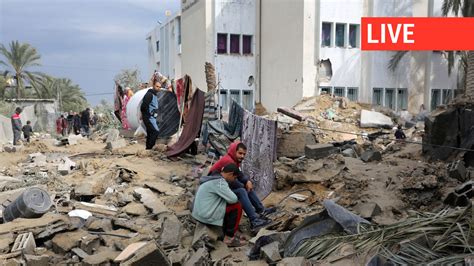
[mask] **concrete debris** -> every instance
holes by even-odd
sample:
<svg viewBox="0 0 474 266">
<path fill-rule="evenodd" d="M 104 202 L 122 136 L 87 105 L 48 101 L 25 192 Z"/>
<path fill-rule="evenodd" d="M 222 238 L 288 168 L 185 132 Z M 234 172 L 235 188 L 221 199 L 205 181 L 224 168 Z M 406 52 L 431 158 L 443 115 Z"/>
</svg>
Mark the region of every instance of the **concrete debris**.
<svg viewBox="0 0 474 266">
<path fill-rule="evenodd" d="M 109 216 L 115 216 L 117 213 L 118 209 L 112 206 L 108 206 L 97 204 L 90 203 L 86 202 L 78 202 L 73 205 L 77 208 L 83 209 L 89 211 L 94 214 L 104 215 Z"/>
<path fill-rule="evenodd" d="M 391 118 L 381 113 L 373 111 L 363 110 L 361 111 L 360 122 L 360 126 L 363 128 L 387 128 L 389 129 L 393 127 L 393 122 Z"/>
<path fill-rule="evenodd" d="M 153 190 L 164 194 L 170 196 L 178 196 L 184 192 L 184 189 L 180 187 L 174 185 L 163 181 L 155 181 L 153 182 L 147 182 L 146 181 L 145 186 Z"/>
<path fill-rule="evenodd" d="M 279 107 L 281 108 L 277 108 L 277 111 L 283 114 L 295 119 L 299 121 L 303 121 L 307 119 L 309 117 L 293 109 L 285 107 Z"/>
<path fill-rule="evenodd" d="M 303 257 L 286 257 L 288 258 L 284 258 L 276 265 L 279 266 L 308 266 L 313 265 Z"/>
<path fill-rule="evenodd" d="M 124 212 L 130 215 L 139 216 L 143 216 L 148 214 L 148 212 L 146 208 L 141 204 L 133 202 L 131 203 L 122 208 L 122 212 Z"/>
<path fill-rule="evenodd" d="M 204 265 L 209 265 L 209 254 L 206 248 L 202 247 L 198 249 L 184 265 L 185 266 Z"/>
<path fill-rule="evenodd" d="M 127 143 L 125 139 L 119 139 L 111 142 L 107 142 L 106 149 L 111 150 L 115 150 L 126 147 L 127 145 Z"/>
<path fill-rule="evenodd" d="M 276 241 L 273 242 L 262 247 L 261 250 L 263 256 L 269 264 L 270 263 L 275 263 L 281 260 L 282 258 L 280 254 L 279 247 L 279 243 Z"/>
<path fill-rule="evenodd" d="M 219 241 L 219 242 L 216 243 L 215 249 L 210 252 L 211 260 L 215 263 L 219 262 L 227 258 L 232 256 L 232 253 L 230 249 L 224 243 Z"/>
<path fill-rule="evenodd" d="M 39 256 L 30 254 L 25 254 L 23 255 L 26 262 L 26 265 L 31 266 L 45 266 L 50 265 L 49 262 L 49 258 L 51 258 L 47 255 L 43 255 Z"/>
<path fill-rule="evenodd" d="M 178 266 L 183 265 L 187 258 L 188 258 L 189 252 L 188 250 L 183 249 L 179 249 L 177 250 L 173 250 L 168 254 L 168 258 L 172 266 Z"/>
<path fill-rule="evenodd" d="M 474 181 L 469 181 L 465 183 L 456 188 L 453 192 L 450 192 L 444 201 L 444 203 L 449 205 L 453 207 L 457 206 L 461 207 L 465 207 L 470 205 L 471 204 L 471 200 L 474 196 Z"/>
<path fill-rule="evenodd" d="M 88 235 L 89 234 L 85 231 L 81 230 L 80 230 L 69 232 L 57 234 L 53 237 L 52 241 L 53 247 L 54 252 L 64 254 L 68 252 L 72 249 L 79 246 L 82 238 Z"/>
<path fill-rule="evenodd" d="M 298 201 L 303 202 L 308 198 L 308 196 L 300 194 L 296 194 L 298 193 L 294 194 L 291 194 L 289 197 Z"/>
<path fill-rule="evenodd" d="M 335 145 L 329 144 L 316 144 L 314 145 L 306 145 L 305 148 L 305 154 L 307 158 L 316 159 L 320 159 L 328 156 L 338 151 L 339 150 L 333 146 Z"/>
<path fill-rule="evenodd" d="M 311 132 L 307 131 L 298 131 L 294 130 L 287 132 L 282 132 L 280 129 L 277 136 L 277 141 L 278 145 L 277 148 L 277 156 L 280 157 L 297 158 L 305 155 L 305 149 L 306 145 L 315 145 L 316 141 L 315 137 Z"/>
<path fill-rule="evenodd" d="M 151 210 L 153 214 L 159 214 L 163 213 L 170 212 L 169 210 L 164 204 L 155 194 L 152 190 L 145 188 L 137 188 L 134 190 L 134 194 L 145 206 L 146 207 Z"/>
<path fill-rule="evenodd" d="M 453 178 L 457 179 L 462 182 L 466 181 L 467 174 L 467 170 L 465 166 L 463 161 L 459 160 L 458 160 L 448 164 L 448 173 L 451 178 Z"/>
<path fill-rule="evenodd" d="M 378 151 L 370 150 L 366 150 L 361 154 L 360 159 L 365 162 L 380 161 L 382 160 L 382 156 L 380 152 Z"/>
<path fill-rule="evenodd" d="M 22 150 L 23 146 L 5 145 L 7 146 L 3 146 L 3 149 L 5 152 L 12 153 L 18 152 Z"/>
<path fill-rule="evenodd" d="M 208 246 L 213 246 L 215 245 L 215 241 L 220 237 L 221 233 L 221 232 L 220 228 L 216 227 L 210 226 L 205 225 L 197 221 L 192 242 L 192 246 L 194 249 L 198 249 L 199 247 Z"/>
<path fill-rule="evenodd" d="M 58 166 L 58 173 L 62 175 L 67 175 L 74 169 L 76 165 L 75 162 L 74 162 L 67 157 L 63 157 L 61 160 L 60 164 Z"/>
<path fill-rule="evenodd" d="M 133 246 L 130 245 L 115 258 L 114 262 L 120 262 L 120 265 L 161 265 L 166 266 L 171 264 L 167 257 L 165 252 L 153 241 L 143 243 Z"/>
<path fill-rule="evenodd" d="M 93 255 L 87 256 L 82 262 L 83 265 L 88 265 L 86 266 L 93 265 L 101 265 L 108 264 L 113 261 L 115 257 L 119 254 L 119 252 L 114 250 L 115 249 L 107 249 L 99 252 Z"/>
<path fill-rule="evenodd" d="M 371 202 L 367 202 L 369 203 L 361 203 L 357 204 L 354 208 L 354 211 L 359 214 L 362 218 L 366 219 L 370 219 L 377 215 L 381 214 L 382 211 L 380 207 L 377 203 Z"/>
<path fill-rule="evenodd" d="M 35 251 L 36 245 L 35 240 L 33 235 L 32 232 L 28 232 L 30 233 L 25 233 L 18 235 L 14 242 L 13 246 L 11 250 L 12 254 L 14 252 L 20 251 L 24 254 L 34 254 L 34 249 Z"/>
<path fill-rule="evenodd" d="M 179 246 L 182 237 L 183 227 L 178 219 L 175 215 L 169 215 L 165 216 L 164 221 L 162 227 L 163 229 L 160 238 L 160 243 L 164 248 L 171 247 L 169 246 L 174 247 Z"/>
</svg>

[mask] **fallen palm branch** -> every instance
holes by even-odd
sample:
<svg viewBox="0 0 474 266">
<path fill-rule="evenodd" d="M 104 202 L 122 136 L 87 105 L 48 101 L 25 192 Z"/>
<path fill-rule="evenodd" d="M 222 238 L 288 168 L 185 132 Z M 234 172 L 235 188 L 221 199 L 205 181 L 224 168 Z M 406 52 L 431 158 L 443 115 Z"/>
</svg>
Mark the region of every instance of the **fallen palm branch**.
<svg viewBox="0 0 474 266">
<path fill-rule="evenodd" d="M 431 213 L 411 212 L 410 217 L 404 221 L 386 226 L 359 224 L 357 233 L 353 234 L 327 235 L 303 240 L 291 256 L 303 256 L 315 260 L 323 260 L 333 255 L 343 247 L 352 246 L 354 251 L 351 255 L 377 254 L 395 264 L 407 264 L 411 265 L 420 263 L 447 264 L 464 262 L 464 258 L 474 254 L 473 237 L 472 229 L 474 224 L 472 206 L 464 208 L 445 209 L 437 213 Z"/>
</svg>

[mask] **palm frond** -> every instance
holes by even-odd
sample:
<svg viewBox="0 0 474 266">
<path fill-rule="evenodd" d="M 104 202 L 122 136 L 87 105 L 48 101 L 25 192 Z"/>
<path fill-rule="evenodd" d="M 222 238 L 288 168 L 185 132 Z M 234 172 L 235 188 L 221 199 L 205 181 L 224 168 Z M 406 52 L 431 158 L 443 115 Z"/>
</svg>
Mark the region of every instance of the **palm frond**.
<svg viewBox="0 0 474 266">
<path fill-rule="evenodd" d="M 388 64 L 388 69 L 392 71 L 395 71 L 397 68 L 399 64 L 403 58 L 408 52 L 409 51 L 397 51 L 391 58 Z"/>
</svg>

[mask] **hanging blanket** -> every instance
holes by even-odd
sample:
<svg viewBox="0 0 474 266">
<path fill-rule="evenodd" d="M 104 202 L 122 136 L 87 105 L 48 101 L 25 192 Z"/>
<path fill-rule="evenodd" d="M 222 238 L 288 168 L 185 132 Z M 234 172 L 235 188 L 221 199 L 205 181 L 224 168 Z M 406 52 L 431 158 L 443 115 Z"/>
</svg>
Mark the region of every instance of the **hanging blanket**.
<svg viewBox="0 0 474 266">
<path fill-rule="evenodd" d="M 162 90 L 157 93 L 158 103 L 158 109 L 157 113 L 158 115 L 157 120 L 159 127 L 159 131 L 158 138 L 166 138 L 170 137 L 176 133 L 179 126 L 180 114 L 177 103 L 176 95 L 173 93 L 166 90 Z"/>
<path fill-rule="evenodd" d="M 243 173 L 249 176 L 254 185 L 255 190 L 260 199 L 264 199 L 272 190 L 275 178 L 273 167 L 273 163 L 276 158 L 276 151 L 277 145 L 276 141 L 277 123 L 276 121 L 270 120 L 254 115 L 246 110 L 243 117 L 242 141 L 247 147 L 247 154 L 242 166 Z"/>
<path fill-rule="evenodd" d="M 218 119 L 217 112 L 217 105 L 215 99 L 215 91 L 210 91 L 205 94 L 205 104 L 203 118 L 201 133 L 202 144 L 207 146 L 209 133 L 208 126 L 208 121 L 213 121 Z"/>
<path fill-rule="evenodd" d="M 178 141 L 170 147 L 166 153 L 167 157 L 175 157 L 188 150 L 188 149 L 193 143 L 196 137 L 198 137 L 200 132 L 202 121 L 204 109 L 204 92 L 198 89 L 197 89 L 192 98 L 190 107 L 188 115 L 187 115 L 182 133 L 180 136 Z"/>
<path fill-rule="evenodd" d="M 220 120 L 208 121 L 209 128 L 209 133 L 223 134 L 232 141 L 236 139 L 241 136 L 243 116 L 245 111 L 240 105 L 233 101 L 231 107 L 229 111 L 229 122 L 227 123 Z"/>
</svg>

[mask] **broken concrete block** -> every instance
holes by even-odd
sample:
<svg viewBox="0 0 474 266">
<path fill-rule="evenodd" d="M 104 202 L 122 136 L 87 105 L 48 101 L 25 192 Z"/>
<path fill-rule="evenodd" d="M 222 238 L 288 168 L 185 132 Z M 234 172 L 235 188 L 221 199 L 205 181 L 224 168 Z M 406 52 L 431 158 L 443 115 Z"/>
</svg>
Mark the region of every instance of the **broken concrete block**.
<svg viewBox="0 0 474 266">
<path fill-rule="evenodd" d="M 286 257 L 288 258 L 284 258 L 276 265 L 279 266 L 307 266 L 312 265 L 303 257 Z"/>
<path fill-rule="evenodd" d="M 118 139 L 118 140 L 110 142 L 107 142 L 106 149 L 110 150 L 114 150 L 122 148 L 127 146 L 127 143 L 125 139 Z"/>
<path fill-rule="evenodd" d="M 134 191 L 134 196 L 135 196 L 140 199 L 141 202 L 149 209 L 154 213 L 152 214 L 162 214 L 160 213 L 170 212 L 169 210 L 164 204 L 155 194 L 152 190 L 145 188 L 136 188 Z"/>
<path fill-rule="evenodd" d="M 91 265 L 107 265 L 120 253 L 112 249 L 106 249 L 108 250 L 103 250 L 93 255 L 88 256 L 82 261 L 82 265 L 88 266 Z"/>
<path fill-rule="evenodd" d="M 163 181 L 155 181 L 153 182 L 147 182 L 146 181 L 145 186 L 151 189 L 170 196 L 178 196 L 184 192 L 184 189 L 180 187 L 168 183 Z"/>
<path fill-rule="evenodd" d="M 47 159 L 45 155 L 41 153 L 33 153 L 28 155 L 28 161 L 30 161 L 36 163 L 36 165 L 41 166 L 45 165 Z"/>
<path fill-rule="evenodd" d="M 221 229 L 218 227 L 214 227 L 202 224 L 203 223 L 197 222 L 192 243 L 192 248 L 197 249 L 206 245 L 213 245 L 221 235 Z"/>
<path fill-rule="evenodd" d="M 361 112 L 360 127 L 365 128 L 380 128 L 378 127 L 387 128 L 392 128 L 393 126 L 393 122 L 391 118 L 381 113 L 373 111 L 363 110 Z"/>
<path fill-rule="evenodd" d="M 273 242 L 262 247 L 261 250 L 263 256 L 267 261 L 269 263 L 275 263 L 281 260 L 282 259 L 280 254 L 279 247 L 279 243 L 276 241 Z"/>
<path fill-rule="evenodd" d="M 63 157 L 65 158 L 62 158 L 60 163 L 58 166 L 58 173 L 62 175 L 66 175 L 68 174 L 75 168 L 76 164 L 71 160 L 67 157 Z"/>
<path fill-rule="evenodd" d="M 14 252 L 20 251 L 24 254 L 34 254 L 34 251 L 36 247 L 35 239 L 31 231 L 28 233 L 19 234 L 15 241 L 11 250 L 12 254 Z"/>
<path fill-rule="evenodd" d="M 468 206 L 471 204 L 471 200 L 474 196 L 474 181 L 469 181 L 457 187 L 453 192 L 449 193 L 445 200 L 444 199 L 444 203 L 449 205 L 453 207 L 458 206 L 463 207 Z"/>
<path fill-rule="evenodd" d="M 109 143 L 107 142 L 112 142 L 118 140 L 120 137 L 120 131 L 116 129 L 109 129 L 107 133 L 107 137 L 106 142 Z"/>
<path fill-rule="evenodd" d="M 178 246 L 181 240 L 182 233 L 183 231 L 183 227 L 178 219 L 175 215 L 170 215 L 165 217 L 165 219 L 163 223 L 163 229 L 160 238 L 160 243 L 163 247 Z"/>
<path fill-rule="evenodd" d="M 317 144 L 313 145 L 306 145 L 305 148 L 305 154 L 307 158 L 314 159 L 320 159 L 328 156 L 338 151 L 338 148 L 335 147 L 331 144 Z"/>
<path fill-rule="evenodd" d="M 209 254 L 206 248 L 202 247 L 198 249 L 184 265 L 185 266 L 204 265 L 210 265 L 209 260 Z"/>
<path fill-rule="evenodd" d="M 133 202 L 126 205 L 126 206 L 122 208 L 122 212 L 124 212 L 130 215 L 139 216 L 147 215 L 148 214 L 148 210 L 141 204 L 139 203 Z"/>
<path fill-rule="evenodd" d="M 134 243 L 130 245 L 124 250 L 115 258 L 114 262 L 120 263 L 120 265 L 161 265 L 166 266 L 171 264 L 167 257 L 165 253 L 153 240 L 149 242 L 142 242 Z"/>
<path fill-rule="evenodd" d="M 79 258 L 83 259 L 89 256 L 90 255 L 86 253 L 86 252 L 79 248 L 74 248 L 70 251 L 73 253 L 79 257 Z"/>
<path fill-rule="evenodd" d="M 169 260 L 172 266 L 179 266 L 183 265 L 189 253 L 188 250 L 183 249 L 179 249 L 177 250 L 173 250 L 169 252 L 168 257 Z"/>
<path fill-rule="evenodd" d="M 100 238 L 96 235 L 87 235 L 83 237 L 82 236 L 81 241 L 80 248 L 84 251 L 89 254 L 93 254 L 100 246 Z"/>
<path fill-rule="evenodd" d="M 453 178 L 458 179 L 458 180 L 463 182 L 466 181 L 467 174 L 467 170 L 464 164 L 464 161 L 458 160 L 448 164 L 448 173 L 451 178 Z"/>
<path fill-rule="evenodd" d="M 342 155 L 346 157 L 351 157 L 351 158 L 355 157 L 355 151 L 351 148 L 347 149 L 346 149 L 342 151 Z"/>
<path fill-rule="evenodd" d="M 47 192 L 40 188 L 36 187 L 31 187 L 22 192 L 20 196 L 19 196 L 3 210 L 3 217 L 4 221 L 8 222 L 20 217 L 25 218 L 38 218 L 45 214 L 51 208 L 52 204 L 50 197 Z"/>
<path fill-rule="evenodd" d="M 369 219 L 374 217 L 375 216 L 380 214 L 382 210 L 378 204 L 373 202 L 370 202 L 366 203 L 361 203 L 357 204 L 354 208 L 354 211 L 358 213 L 362 218 Z"/>
<path fill-rule="evenodd" d="M 106 232 L 114 230 L 113 229 L 112 221 L 109 219 L 100 219 L 94 218 L 92 217 L 87 220 L 85 225 L 89 230 L 96 231 L 102 231 Z"/>
<path fill-rule="evenodd" d="M 312 132 L 304 131 L 291 131 L 289 132 L 279 133 L 277 137 L 277 156 L 280 157 L 297 158 L 305 155 L 305 149 L 306 145 L 315 145 L 316 141 L 314 136 Z"/>
<path fill-rule="evenodd" d="M 47 255 L 43 255 L 39 256 L 26 254 L 25 253 L 24 258 L 26 262 L 26 265 L 31 266 L 46 266 L 50 265 L 49 262 L 49 256 Z"/>
<path fill-rule="evenodd" d="M 55 235 L 52 240 L 53 248 L 53 252 L 64 254 L 68 252 L 73 248 L 77 247 L 80 244 L 81 238 L 89 234 L 87 232 L 80 230 L 76 231 L 75 231 L 58 234 Z"/>
<path fill-rule="evenodd" d="M 365 162 L 380 161 L 382 160 L 382 156 L 380 152 L 378 151 L 370 150 L 366 150 L 361 154 L 360 159 Z"/>
<path fill-rule="evenodd" d="M 78 209 L 83 209 L 89 211 L 89 212 L 108 216 L 114 216 L 116 215 L 118 210 L 115 207 L 96 204 L 85 202 L 77 202 L 73 205 Z"/>
</svg>

